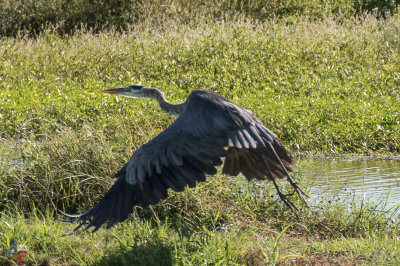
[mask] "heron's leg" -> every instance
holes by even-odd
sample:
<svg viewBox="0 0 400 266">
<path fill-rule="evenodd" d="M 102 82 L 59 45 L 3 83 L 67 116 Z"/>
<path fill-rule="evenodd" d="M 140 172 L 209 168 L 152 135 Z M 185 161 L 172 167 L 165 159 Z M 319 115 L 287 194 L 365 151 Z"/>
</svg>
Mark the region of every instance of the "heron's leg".
<svg viewBox="0 0 400 266">
<path fill-rule="evenodd" d="M 273 178 L 271 170 L 268 163 L 265 159 L 263 155 L 261 154 L 260 156 L 262 159 L 266 167 L 268 176 L 273 183 L 281 200 L 291 209 L 296 216 L 297 216 L 296 211 L 298 211 L 298 209 L 287 197 L 288 195 L 283 194 L 280 189 L 275 179 Z M 291 195 L 290 193 L 289 195 Z"/>
<path fill-rule="evenodd" d="M 276 152 L 271 143 L 268 143 L 274 155 L 280 164 L 286 175 L 289 182 L 299 196 L 302 201 L 308 206 L 308 205 L 303 196 L 310 197 L 299 187 L 297 182 L 293 180 L 293 179 L 288 172 L 286 168 L 280 159 Z"/>
</svg>

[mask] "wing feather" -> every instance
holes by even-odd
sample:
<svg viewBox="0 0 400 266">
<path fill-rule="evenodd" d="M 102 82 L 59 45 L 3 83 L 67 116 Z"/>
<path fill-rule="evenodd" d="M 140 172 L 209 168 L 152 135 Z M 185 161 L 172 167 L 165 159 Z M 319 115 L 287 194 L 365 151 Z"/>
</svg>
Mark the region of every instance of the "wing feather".
<svg viewBox="0 0 400 266">
<path fill-rule="evenodd" d="M 254 149 L 257 148 L 257 144 L 249 133 L 246 129 L 244 129 L 240 131 L 244 134 L 243 135 L 246 139 L 248 143 L 250 148 Z"/>
<path fill-rule="evenodd" d="M 166 154 L 164 152 L 164 155 L 161 151 L 160 154 L 159 159 L 160 159 L 162 164 L 164 167 L 168 167 L 169 166 L 169 162 Z"/>
<path fill-rule="evenodd" d="M 250 125 L 247 129 L 248 129 L 248 131 L 256 142 L 257 142 L 257 147 L 265 147 L 264 141 L 261 138 L 259 134 L 259 131 L 258 133 L 254 126 Z"/>
<path fill-rule="evenodd" d="M 156 171 L 157 174 L 161 174 L 162 170 L 160 158 L 156 158 L 154 162 Z"/>
<path fill-rule="evenodd" d="M 240 148 L 244 148 L 244 145 L 242 145 L 242 141 L 241 143 L 239 136 L 235 133 L 237 132 L 233 131 L 233 135 L 232 138 L 234 145 L 234 147 Z"/>
<path fill-rule="evenodd" d="M 249 147 L 249 144 L 243 135 L 242 131 L 241 130 L 237 130 L 236 133 L 237 137 L 241 143 L 242 147 L 246 149 L 250 148 Z"/>
</svg>

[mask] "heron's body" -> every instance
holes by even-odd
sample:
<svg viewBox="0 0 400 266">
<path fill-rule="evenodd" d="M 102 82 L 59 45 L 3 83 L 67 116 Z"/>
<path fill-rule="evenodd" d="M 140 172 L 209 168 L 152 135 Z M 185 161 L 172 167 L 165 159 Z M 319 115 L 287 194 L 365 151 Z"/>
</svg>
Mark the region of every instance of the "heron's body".
<svg viewBox="0 0 400 266">
<path fill-rule="evenodd" d="M 105 92 L 131 96 L 129 89 L 133 90 L 132 97 L 146 97 L 156 99 L 165 111 L 179 116 L 170 126 L 149 142 L 145 144 L 136 151 L 128 162 L 115 176 L 118 180 L 96 206 L 87 212 L 77 216 L 79 221 L 90 222 L 86 228 L 93 227 L 97 230 L 103 223 L 108 223 L 107 228 L 118 222 L 125 220 L 136 205 L 143 207 L 154 204 L 167 197 L 168 188 L 178 191 L 183 191 L 186 186 L 194 187 L 197 182 L 204 181 L 207 175 L 217 174 L 216 166 L 222 165 L 224 157 L 223 173 L 234 176 L 241 173 L 249 180 L 255 178 L 261 180 L 268 179 L 273 181 L 282 200 L 291 208 L 296 208 L 279 190 L 274 179 L 287 177 L 300 196 L 300 190 L 287 172 L 291 170 L 292 159 L 291 155 L 282 145 L 275 134 L 268 129 L 249 111 L 231 102 L 215 92 L 202 90 L 193 91 L 184 103 L 176 105 L 168 103 L 161 92 L 155 89 L 140 86 L 141 93 L 137 93 L 138 88 L 133 86 L 121 89 L 109 90 Z"/>
</svg>

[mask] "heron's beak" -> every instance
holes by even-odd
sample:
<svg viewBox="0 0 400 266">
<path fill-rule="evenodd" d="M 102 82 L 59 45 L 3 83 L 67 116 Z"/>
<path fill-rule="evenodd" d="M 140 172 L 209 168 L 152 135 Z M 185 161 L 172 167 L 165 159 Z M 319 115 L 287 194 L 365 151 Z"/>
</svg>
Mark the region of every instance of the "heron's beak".
<svg viewBox="0 0 400 266">
<path fill-rule="evenodd" d="M 128 87 L 124 87 L 126 88 L 119 88 L 103 90 L 102 92 L 104 93 L 113 94 L 121 95 L 126 96 L 132 96 L 131 89 Z"/>
</svg>

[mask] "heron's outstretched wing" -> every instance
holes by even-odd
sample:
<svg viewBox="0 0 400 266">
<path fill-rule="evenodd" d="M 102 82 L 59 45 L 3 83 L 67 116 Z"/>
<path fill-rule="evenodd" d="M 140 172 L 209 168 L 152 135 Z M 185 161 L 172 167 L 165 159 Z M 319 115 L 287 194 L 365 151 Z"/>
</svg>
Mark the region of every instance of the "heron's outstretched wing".
<svg viewBox="0 0 400 266">
<path fill-rule="evenodd" d="M 126 219 L 136 205 L 143 207 L 154 204 L 167 197 L 168 188 L 178 191 L 183 191 L 186 186 L 194 187 L 198 181 L 205 181 L 206 175 L 215 175 L 217 171 L 215 167 L 222 164 L 221 158 L 226 157 L 224 172 L 236 176 L 240 171 L 248 178 L 266 179 L 268 175 L 266 167 L 260 156 L 264 156 L 268 160 L 274 178 L 280 178 L 284 176 L 283 171 L 274 156 L 271 156 L 271 144 L 283 160 L 284 164 L 290 168 L 291 160 L 290 153 L 285 150 L 279 142 L 274 134 L 266 128 L 248 111 L 235 105 L 219 95 L 204 91 L 198 91 L 191 94 L 188 99 L 186 108 L 174 123 L 152 140 L 137 150 L 129 161 L 116 175 L 118 179 L 102 199 L 90 211 L 78 216 L 77 220 L 83 223 L 75 229 L 87 223 L 86 229 L 93 227 L 95 232 L 102 225 L 107 223 L 107 228 Z"/>
<path fill-rule="evenodd" d="M 275 179 L 285 178 L 288 172 L 292 171 L 291 167 L 292 161 L 292 156 L 283 146 L 275 135 L 257 120 L 254 123 L 245 125 L 238 129 L 234 130 L 229 133 L 228 142 L 229 149 L 223 167 L 223 173 L 234 176 L 238 175 L 241 172 L 248 180 L 255 178 L 261 180 L 274 178 Z M 271 178 L 268 174 L 268 170 L 264 160 L 267 162 L 271 171 Z M 284 169 L 277 158 L 277 155 L 285 168 Z"/>
</svg>

